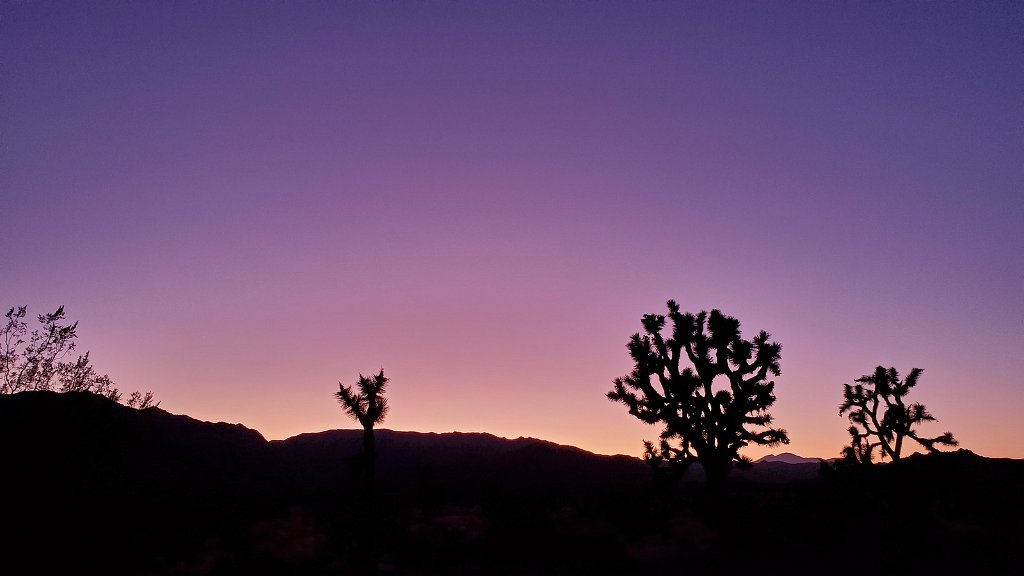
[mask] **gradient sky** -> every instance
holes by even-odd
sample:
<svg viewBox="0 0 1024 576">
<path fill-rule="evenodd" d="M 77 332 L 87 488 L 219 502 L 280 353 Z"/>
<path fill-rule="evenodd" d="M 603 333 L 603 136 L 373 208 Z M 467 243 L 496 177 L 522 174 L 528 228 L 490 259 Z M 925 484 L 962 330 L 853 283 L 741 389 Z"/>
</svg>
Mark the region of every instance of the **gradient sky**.
<svg viewBox="0 0 1024 576">
<path fill-rule="evenodd" d="M 539 437 L 601 453 L 641 453 L 641 440 L 657 434 L 604 397 L 614 379 L 632 368 L 624 346 L 644 313 L 663 311 L 672 297 L 688 312 L 716 307 L 740 319 L 748 337 L 765 328 L 784 346 L 774 414 L 793 439 L 787 450 L 811 456 L 835 456 L 847 441 L 845 420 L 837 415 L 842 385 L 880 365 L 926 369 L 915 395 L 941 420 L 925 432 L 953 431 L 965 447 L 988 456 L 1024 457 L 1024 74 L 1024 3 L 981 3 L 383 2 L 3 2 L 0 11 L 0 303 L 44 313 L 64 303 L 96 365 L 126 390 L 152 390 L 167 411 L 215 421 L 241 422 L 271 438 L 351 426 L 331 396 L 338 386 L 383 367 L 392 380 L 389 428 Z"/>
</svg>

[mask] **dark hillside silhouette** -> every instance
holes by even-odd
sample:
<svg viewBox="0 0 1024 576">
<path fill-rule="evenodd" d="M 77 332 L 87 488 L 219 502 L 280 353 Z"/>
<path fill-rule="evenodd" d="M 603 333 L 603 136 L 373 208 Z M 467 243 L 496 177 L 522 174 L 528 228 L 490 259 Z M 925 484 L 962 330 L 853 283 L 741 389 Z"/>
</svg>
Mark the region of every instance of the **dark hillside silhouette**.
<svg viewBox="0 0 1024 576">
<path fill-rule="evenodd" d="M 569 490 L 583 486 L 593 486 L 618 482 L 645 483 L 650 471 L 638 459 L 626 456 L 600 456 L 572 447 L 559 445 L 531 438 L 506 439 L 483 433 L 434 433 L 400 432 L 383 429 L 376 431 L 379 449 L 378 469 L 382 486 L 401 489 L 412 488 L 425 481 L 455 489 L 464 494 L 478 494 L 485 489 L 515 483 L 520 484 L 538 481 L 546 488 L 561 488 Z M 303 484 L 320 490 L 350 482 L 344 462 L 337 458 L 337 454 L 358 454 L 362 447 L 362 436 L 357 430 L 334 430 L 304 434 L 280 441 L 271 441 L 270 445 L 288 467 L 303 470 L 306 475 Z"/>
<path fill-rule="evenodd" d="M 234 529 L 252 520 L 251 503 L 269 506 L 278 493 L 281 480 L 266 442 L 258 432 L 236 425 L 204 423 L 157 409 L 135 410 L 90 393 L 26 392 L 0 396 L 0 491 L 6 500 L 4 517 L 18 527 L 4 544 L 10 552 L 35 553 L 34 562 L 46 562 L 51 570 L 40 569 L 38 574 L 58 570 L 81 571 L 81 566 L 129 566 L 144 572 L 162 558 L 199 554 L 209 535 Z M 51 548 L 59 540 L 59 552 Z"/>
<path fill-rule="evenodd" d="M 1016 553 L 1022 540 L 1024 461 L 987 459 L 965 451 L 906 457 L 892 464 L 833 471 L 829 477 L 813 477 L 813 463 L 759 463 L 723 488 L 728 505 L 717 508 L 721 520 L 712 526 L 703 519 L 707 501 L 703 485 L 686 483 L 671 490 L 655 490 L 648 467 L 638 458 L 603 456 L 530 438 L 507 440 L 487 434 L 377 431 L 379 466 L 373 523 L 361 521 L 359 497 L 343 458 L 362 452 L 362 430 L 336 430 L 268 442 L 258 433 L 238 425 L 205 423 L 157 409 L 133 410 L 96 395 L 32 392 L 0 396 L 0 486 L 7 537 L 0 542 L 4 573 L 203 574 L 496 574 L 500 575 L 687 574 L 863 574 L 866 564 L 879 574 L 1016 574 Z M 872 546 L 868 564 L 836 562 L 880 526 L 898 536 L 898 546 Z M 770 525 L 772 538 L 749 538 Z M 801 472 L 788 479 L 778 470 Z"/>
</svg>

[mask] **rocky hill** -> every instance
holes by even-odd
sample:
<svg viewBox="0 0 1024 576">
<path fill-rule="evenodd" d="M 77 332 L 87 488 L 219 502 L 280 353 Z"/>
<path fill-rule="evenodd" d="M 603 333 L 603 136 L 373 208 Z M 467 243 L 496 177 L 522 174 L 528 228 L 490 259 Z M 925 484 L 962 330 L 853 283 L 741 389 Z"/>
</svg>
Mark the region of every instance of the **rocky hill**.
<svg viewBox="0 0 1024 576">
<path fill-rule="evenodd" d="M 92 395 L 36 392 L 0 397 L 0 491 L 7 534 L 0 542 L 6 574 L 218 574 L 747 574 L 753 565 L 766 574 L 834 573 L 1016 573 L 1022 531 L 1024 461 L 982 458 L 967 451 L 907 458 L 899 463 L 865 469 L 836 470 L 809 462 L 767 461 L 735 476 L 723 494 L 709 494 L 699 480 L 699 470 L 675 485 L 655 482 L 650 469 L 636 458 L 603 456 L 534 439 L 505 439 L 486 434 L 378 432 L 378 482 L 369 486 L 358 474 L 361 431 L 337 430 L 267 442 L 260 434 L 239 425 L 208 423 L 154 409 L 136 411 Z"/>
</svg>

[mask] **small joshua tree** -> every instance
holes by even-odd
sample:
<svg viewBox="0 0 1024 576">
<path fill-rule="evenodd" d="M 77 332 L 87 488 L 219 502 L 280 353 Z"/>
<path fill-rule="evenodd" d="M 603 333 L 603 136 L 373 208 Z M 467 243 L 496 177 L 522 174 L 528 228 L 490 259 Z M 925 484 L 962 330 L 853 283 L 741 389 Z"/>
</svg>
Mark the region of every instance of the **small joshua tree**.
<svg viewBox="0 0 1024 576">
<path fill-rule="evenodd" d="M 383 422 L 388 410 L 387 400 L 383 395 L 389 379 L 385 377 L 383 368 L 379 373 L 370 377 L 366 377 L 360 374 L 356 386 L 358 393 L 350 386 L 344 386 L 339 381 L 339 390 L 335 394 L 344 412 L 358 421 L 364 430 L 364 454 L 372 478 L 374 468 L 376 451 L 375 452 L 374 426 Z"/>
<path fill-rule="evenodd" d="M 904 400 L 911 388 L 915 387 L 923 370 L 915 367 L 902 381 L 895 369 L 878 366 L 873 374 L 865 375 L 857 379 L 854 384 L 844 384 L 844 400 L 840 407 L 839 416 L 847 414 L 850 421 L 851 444 L 842 450 L 842 454 L 847 461 L 870 465 L 877 450 L 883 460 L 886 456 L 894 461 L 900 459 L 905 439 L 910 438 L 923 446 L 930 452 L 938 452 L 937 445 L 954 446 L 959 445 L 950 432 L 931 438 L 921 437 L 914 429 L 919 423 L 937 420 L 926 410 L 924 405 L 916 402 L 908 404 Z"/>
<path fill-rule="evenodd" d="M 658 447 L 645 441 L 645 459 L 654 466 L 680 473 L 693 463 L 702 464 L 710 486 L 722 485 L 734 461 L 743 466 L 750 463 L 737 452 L 749 444 L 773 446 L 790 442 L 785 430 L 768 427 L 773 419 L 768 410 L 775 401 L 774 381 L 768 379 L 769 375 L 780 376 L 780 344 L 769 341 L 769 333 L 762 331 L 751 340 L 741 339 L 739 321 L 717 311 L 681 314 L 676 302 L 669 300 L 669 315 L 644 314 L 641 321 L 646 334 L 633 334 L 627 346 L 635 367 L 630 374 L 614 380 L 614 389 L 606 394 L 609 399 L 625 404 L 632 415 L 649 424 L 664 424 Z M 661 334 L 668 318 L 672 323 L 672 335 L 667 339 Z M 693 366 L 680 369 L 681 361 Z"/>
</svg>

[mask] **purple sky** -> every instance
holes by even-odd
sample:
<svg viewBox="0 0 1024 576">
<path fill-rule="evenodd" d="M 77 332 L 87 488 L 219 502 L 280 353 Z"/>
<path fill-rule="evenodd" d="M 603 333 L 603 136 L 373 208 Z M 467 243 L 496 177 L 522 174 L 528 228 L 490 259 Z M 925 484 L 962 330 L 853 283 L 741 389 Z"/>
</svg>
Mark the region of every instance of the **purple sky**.
<svg viewBox="0 0 1024 576">
<path fill-rule="evenodd" d="M 338 385 L 383 367 L 392 380 L 390 428 L 541 437 L 599 452 L 639 454 L 641 440 L 657 435 L 603 395 L 631 367 L 624 345 L 643 313 L 662 312 L 671 297 L 688 312 L 715 307 L 740 319 L 748 335 L 767 329 L 784 346 L 774 414 L 799 454 L 833 457 L 846 441 L 846 421 L 837 415 L 842 385 L 880 365 L 926 369 L 915 395 L 941 420 L 928 431 L 952 430 L 965 447 L 989 456 L 1024 457 L 1024 231 L 1024 5 L 1017 3 L 830 3 L 438 2 L 412 3 L 4 2 L 0 9 L 0 306 L 27 304 L 35 314 L 64 303 L 96 365 L 125 389 L 152 390 L 170 412 L 246 424 L 273 438 L 352 425 L 331 398 Z"/>
</svg>

